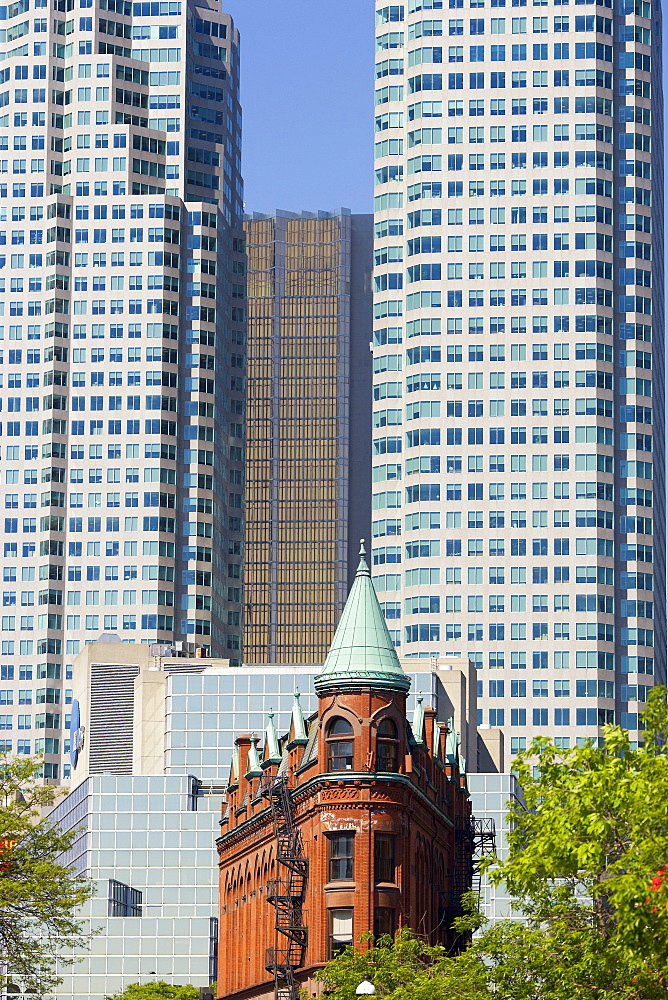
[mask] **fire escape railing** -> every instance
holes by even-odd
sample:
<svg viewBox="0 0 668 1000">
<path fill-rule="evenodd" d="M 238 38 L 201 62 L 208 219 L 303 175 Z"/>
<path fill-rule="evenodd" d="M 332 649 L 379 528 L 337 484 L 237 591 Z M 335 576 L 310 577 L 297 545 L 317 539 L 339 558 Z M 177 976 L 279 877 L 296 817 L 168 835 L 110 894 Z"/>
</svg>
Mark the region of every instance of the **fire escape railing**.
<svg viewBox="0 0 668 1000">
<path fill-rule="evenodd" d="M 455 830 L 455 857 L 454 870 L 450 891 L 443 894 L 442 906 L 448 924 L 455 918 L 462 915 L 462 898 L 465 893 L 472 892 L 475 898 L 481 902 L 481 870 L 483 859 L 495 855 L 496 847 L 496 835 L 494 819 L 478 819 L 471 817 L 459 820 Z"/>
<path fill-rule="evenodd" d="M 293 804 L 286 776 L 269 780 L 262 792 L 269 799 L 275 834 L 277 867 L 282 866 L 285 872 L 284 877 L 270 880 L 267 886 L 267 900 L 275 909 L 275 946 L 266 950 L 266 969 L 274 975 L 275 1000 L 299 1000 L 299 985 L 294 972 L 304 963 L 308 937 L 304 907 L 308 875 L 308 861 L 304 855 L 301 835 L 295 824 Z"/>
</svg>

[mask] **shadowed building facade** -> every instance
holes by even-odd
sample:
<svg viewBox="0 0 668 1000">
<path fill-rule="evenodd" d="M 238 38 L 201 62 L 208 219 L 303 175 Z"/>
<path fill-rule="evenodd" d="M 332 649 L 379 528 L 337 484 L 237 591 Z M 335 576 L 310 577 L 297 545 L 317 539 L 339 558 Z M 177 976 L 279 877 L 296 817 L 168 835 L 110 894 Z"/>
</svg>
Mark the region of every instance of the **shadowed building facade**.
<svg viewBox="0 0 668 1000">
<path fill-rule="evenodd" d="M 456 735 L 419 701 L 411 721 L 406 716 L 406 697 L 411 683 L 401 668 L 363 557 L 323 669 L 315 680 L 318 708 L 306 721 L 296 700 L 289 733 L 279 740 L 270 714 L 262 747 L 253 733 L 237 737 L 218 847 L 220 858 L 220 920 L 218 994 L 223 997 L 297 996 L 300 986 L 315 994 L 314 973 L 347 944 L 358 943 L 363 933 L 389 933 L 408 925 L 434 943 L 449 941 L 449 920 L 457 908 L 461 892 L 470 886 L 471 856 L 462 846 L 470 842 L 457 833 L 471 828 L 471 809 Z"/>
<path fill-rule="evenodd" d="M 249 318 L 248 379 L 247 522 L 245 540 L 245 587 L 244 658 L 247 663 L 322 663 L 342 609 L 355 563 L 355 543 L 350 557 L 349 540 L 368 534 L 370 517 L 371 355 L 371 217 L 341 212 L 255 214 L 246 219 Z"/>
</svg>

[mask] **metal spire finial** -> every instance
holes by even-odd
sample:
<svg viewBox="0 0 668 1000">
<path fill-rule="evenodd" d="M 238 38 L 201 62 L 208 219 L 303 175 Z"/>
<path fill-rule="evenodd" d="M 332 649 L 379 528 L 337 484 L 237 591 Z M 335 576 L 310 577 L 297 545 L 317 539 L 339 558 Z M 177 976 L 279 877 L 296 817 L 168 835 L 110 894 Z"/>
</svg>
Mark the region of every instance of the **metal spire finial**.
<svg viewBox="0 0 668 1000">
<path fill-rule="evenodd" d="M 366 558 L 365 540 L 360 538 L 359 562 L 357 570 L 357 576 L 361 575 L 370 576 L 370 570 Z"/>
</svg>

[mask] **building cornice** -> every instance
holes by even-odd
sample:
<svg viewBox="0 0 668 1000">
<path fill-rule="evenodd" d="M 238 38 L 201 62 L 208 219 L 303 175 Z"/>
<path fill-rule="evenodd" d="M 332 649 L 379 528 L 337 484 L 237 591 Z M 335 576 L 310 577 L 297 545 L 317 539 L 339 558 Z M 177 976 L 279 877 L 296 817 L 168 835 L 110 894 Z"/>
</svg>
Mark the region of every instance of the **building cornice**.
<svg viewBox="0 0 668 1000">
<path fill-rule="evenodd" d="M 454 828 L 453 820 L 406 775 L 386 772 L 368 772 L 345 772 L 345 778 L 339 773 L 317 775 L 289 791 L 296 805 L 303 803 L 321 787 L 340 789 L 341 799 L 345 798 L 347 786 L 353 785 L 368 789 L 368 797 L 366 802 L 358 800 L 349 803 L 350 808 L 371 805 L 379 800 L 374 796 L 375 787 L 399 786 L 413 793 L 449 828 Z M 270 808 L 266 807 L 233 829 L 220 836 L 216 841 L 219 850 L 223 847 L 228 848 L 238 839 L 242 839 L 270 817 Z M 341 805 L 349 805 L 341 801 Z"/>
</svg>

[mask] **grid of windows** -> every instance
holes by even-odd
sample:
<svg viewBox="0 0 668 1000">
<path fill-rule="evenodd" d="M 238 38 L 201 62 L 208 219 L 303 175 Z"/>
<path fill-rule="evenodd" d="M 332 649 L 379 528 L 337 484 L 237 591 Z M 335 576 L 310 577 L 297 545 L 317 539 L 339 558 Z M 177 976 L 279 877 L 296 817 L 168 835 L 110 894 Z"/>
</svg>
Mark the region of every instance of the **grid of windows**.
<svg viewBox="0 0 668 1000">
<path fill-rule="evenodd" d="M 648 4 L 621 3 L 613 21 L 612 6 L 537 0 L 411 0 L 402 6 L 377 5 L 374 324 L 373 577 L 405 656 L 426 657 L 447 653 L 470 656 L 483 673 L 481 716 L 487 725 L 553 732 L 566 741 L 597 734 L 602 719 L 638 721 L 620 679 L 630 656 L 651 662 L 654 678 L 664 679 L 664 537 L 663 380 L 663 310 L 662 243 L 651 236 L 662 229 L 657 134 L 661 135 L 660 11 Z M 604 684 L 588 708 L 576 707 L 576 681 L 580 669 L 595 670 Z M 547 677 L 511 691 L 514 670 L 547 670 Z M 539 698 L 562 698 L 559 708 L 543 708 Z M 527 736 L 511 736 L 511 755 Z"/>
<path fill-rule="evenodd" d="M 369 489 L 355 474 L 357 449 L 365 446 L 370 435 L 368 400 L 370 374 L 368 317 L 371 311 L 369 246 L 372 222 L 368 216 L 352 216 L 344 210 L 340 213 L 254 215 L 245 220 L 248 252 L 248 305 L 249 313 L 248 380 L 249 407 L 245 545 L 245 661 L 251 663 L 323 663 L 344 603 L 348 587 L 348 555 L 346 543 L 369 533 L 364 515 Z M 308 562 L 308 572 L 301 572 L 294 560 Z M 351 441 L 347 426 L 354 427 L 356 439 Z M 358 389 L 350 392 L 352 372 Z"/>
<path fill-rule="evenodd" d="M 306 718 L 318 706 L 313 689 L 313 678 L 322 665 L 293 665 L 288 673 L 275 666 L 268 666 L 261 671 L 251 667 L 230 669 L 225 675 L 171 674 L 168 679 L 166 769 L 169 774 L 196 774 L 206 780 L 216 780 L 220 775 L 220 753 L 222 748 L 231 754 L 238 731 L 262 732 L 266 725 L 267 712 L 274 711 L 276 730 L 283 732 L 289 729 L 295 689 L 299 688 L 301 707 Z M 452 711 L 434 674 L 410 673 L 411 691 L 408 700 L 408 712 L 412 712 L 419 696 L 436 708 L 442 719 Z"/>
<path fill-rule="evenodd" d="M 0 287 L 3 300 L 0 394 L 2 577 L 0 652 L 15 704 L 43 703 L 68 705 L 67 682 L 73 655 L 105 631 L 131 641 L 190 639 L 238 662 L 240 655 L 240 597 L 245 399 L 245 246 L 241 230 L 240 127 L 237 38 L 228 15 L 212 13 L 220 46 L 198 41 L 192 51 L 184 45 L 190 8 L 181 1 L 124 5 L 127 24 L 109 20 L 101 0 L 100 19 L 88 0 L 85 13 L 48 17 L 44 0 L 25 0 L 26 20 L 6 31 L 0 44 L 6 65 L 0 108 Z M 32 749 L 46 753 L 45 777 L 68 777 L 62 712 Z M 182 115 L 187 87 L 193 103 L 187 122 Z M 170 118 L 148 120 L 151 110 L 164 108 Z M 11 748 L 23 754 L 31 743 L 23 738 Z M 193 22 L 193 39 L 206 32 Z M 102 40 L 93 45 L 94 23 Z M 216 80 L 204 88 L 202 76 Z"/>
<path fill-rule="evenodd" d="M 87 779 L 57 805 L 55 817 L 67 829 L 76 828 L 78 834 L 66 860 L 88 874 L 97 885 L 97 893 L 81 913 L 100 930 L 73 966 L 62 966 L 63 988 L 72 997 L 102 996 L 107 986 L 119 992 L 140 977 L 147 963 L 158 978 L 176 977 L 180 980 L 207 982 L 215 944 L 210 935 L 211 920 L 217 909 L 218 888 L 215 869 L 210 866 L 211 846 L 220 818 L 220 797 L 213 795 L 200 795 L 195 813 L 189 808 L 190 779 L 186 776 L 123 776 L 106 774 Z M 192 877 L 186 887 L 183 878 L 183 857 L 187 855 Z M 156 948 L 156 940 L 169 943 L 169 948 Z M 152 929 L 147 933 L 146 919 Z"/>
</svg>

